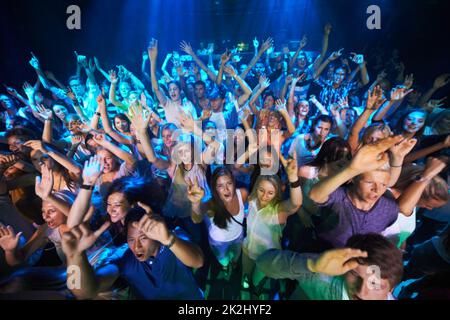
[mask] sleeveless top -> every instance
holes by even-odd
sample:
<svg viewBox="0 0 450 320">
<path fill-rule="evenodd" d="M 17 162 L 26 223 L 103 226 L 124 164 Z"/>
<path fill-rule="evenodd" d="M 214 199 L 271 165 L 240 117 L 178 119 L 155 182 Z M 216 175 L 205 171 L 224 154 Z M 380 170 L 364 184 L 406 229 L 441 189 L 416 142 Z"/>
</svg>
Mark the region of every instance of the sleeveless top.
<svg viewBox="0 0 450 320">
<path fill-rule="evenodd" d="M 242 235 L 243 231 L 244 217 L 245 217 L 244 210 L 244 206 L 241 193 L 239 189 L 236 189 L 236 194 L 238 198 L 239 204 L 239 212 L 237 215 L 233 216 L 234 220 L 230 219 L 227 223 L 227 228 L 223 229 L 214 224 L 214 217 L 209 217 L 205 220 L 208 226 L 209 237 L 214 240 L 220 242 L 230 242 L 237 239 Z M 238 221 L 239 223 L 235 222 Z M 241 223 L 242 225 L 238 224 Z"/>
<path fill-rule="evenodd" d="M 281 249 L 281 238 L 284 225 L 281 225 L 278 218 L 279 204 L 270 204 L 259 210 L 257 209 L 256 200 L 251 200 L 249 203 L 249 212 L 247 220 L 247 236 L 244 240 L 243 249 L 245 252 L 251 259 L 256 260 L 260 254 L 270 249 Z"/>
</svg>

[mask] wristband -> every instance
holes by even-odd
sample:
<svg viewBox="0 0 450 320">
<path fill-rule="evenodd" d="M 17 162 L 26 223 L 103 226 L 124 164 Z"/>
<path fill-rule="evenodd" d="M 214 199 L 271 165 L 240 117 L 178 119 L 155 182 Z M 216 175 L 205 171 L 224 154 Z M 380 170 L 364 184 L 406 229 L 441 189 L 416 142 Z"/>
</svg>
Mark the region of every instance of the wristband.
<svg viewBox="0 0 450 320">
<path fill-rule="evenodd" d="M 80 188 L 81 189 L 90 190 L 92 191 L 94 189 L 94 185 L 87 185 L 83 184 Z"/>
<path fill-rule="evenodd" d="M 169 249 L 174 245 L 174 244 L 176 240 L 176 238 L 174 234 L 172 233 L 171 232 L 172 238 L 173 239 L 169 242 L 170 243 L 165 246 Z"/>
<path fill-rule="evenodd" d="M 99 112 L 95 112 L 95 115 L 100 116 L 101 116 L 101 113 Z"/>
<path fill-rule="evenodd" d="M 296 182 L 291 182 L 289 183 L 290 187 L 291 188 L 295 188 L 300 187 L 301 183 L 299 178 Z"/>
</svg>

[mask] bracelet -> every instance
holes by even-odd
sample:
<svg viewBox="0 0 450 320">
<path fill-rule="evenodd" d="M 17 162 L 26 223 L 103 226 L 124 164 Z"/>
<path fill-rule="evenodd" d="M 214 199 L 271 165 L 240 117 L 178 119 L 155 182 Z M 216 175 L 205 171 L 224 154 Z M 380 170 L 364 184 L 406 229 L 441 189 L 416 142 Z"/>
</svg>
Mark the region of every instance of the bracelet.
<svg viewBox="0 0 450 320">
<path fill-rule="evenodd" d="M 301 186 L 301 183 L 299 178 L 296 182 L 290 182 L 289 184 L 291 189 L 292 188 L 296 188 Z"/>
<path fill-rule="evenodd" d="M 401 165 L 390 165 L 390 167 L 394 168 L 398 168 L 403 166 Z"/>
<path fill-rule="evenodd" d="M 95 115 L 100 116 L 101 116 L 101 113 L 99 112 L 95 112 Z"/>
<path fill-rule="evenodd" d="M 174 244 L 176 240 L 176 238 L 174 234 L 172 233 L 171 232 L 172 238 L 173 239 L 169 242 L 170 243 L 165 246 L 169 249 L 174 245 Z"/>
<path fill-rule="evenodd" d="M 80 188 L 80 189 L 91 190 L 91 191 L 94 190 L 94 185 L 85 185 L 83 184 Z"/>
</svg>

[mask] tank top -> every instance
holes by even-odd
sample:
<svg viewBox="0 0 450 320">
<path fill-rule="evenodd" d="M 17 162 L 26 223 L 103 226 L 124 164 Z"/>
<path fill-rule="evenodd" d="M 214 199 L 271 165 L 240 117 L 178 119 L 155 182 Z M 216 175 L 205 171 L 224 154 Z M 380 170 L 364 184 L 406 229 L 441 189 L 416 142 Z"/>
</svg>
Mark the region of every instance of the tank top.
<svg viewBox="0 0 450 320">
<path fill-rule="evenodd" d="M 214 240 L 220 242 L 229 242 L 234 240 L 240 237 L 243 232 L 243 223 L 245 215 L 244 214 L 244 206 L 241 193 L 239 189 L 236 189 L 236 194 L 238 198 L 239 204 L 239 213 L 227 222 L 227 228 L 225 229 L 219 228 L 214 222 L 214 218 L 209 216 L 206 220 L 208 227 L 209 237 Z"/>
</svg>

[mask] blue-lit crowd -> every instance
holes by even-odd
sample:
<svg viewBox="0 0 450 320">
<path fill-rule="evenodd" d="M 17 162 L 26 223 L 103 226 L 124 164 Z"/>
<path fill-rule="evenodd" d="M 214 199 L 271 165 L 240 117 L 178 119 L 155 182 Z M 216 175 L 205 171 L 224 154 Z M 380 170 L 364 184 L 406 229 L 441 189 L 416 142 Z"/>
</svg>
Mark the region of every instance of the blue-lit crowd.
<svg viewBox="0 0 450 320">
<path fill-rule="evenodd" d="M 68 80 L 58 78 L 44 52 L 34 51 L 23 65 L 36 73 L 20 87 L 5 87 L 0 97 L 0 299 L 191 300 L 209 299 L 246 300 L 381 300 L 450 298 L 450 225 L 449 183 L 450 111 L 441 93 L 450 85 L 450 73 L 431 74 L 425 79 L 414 79 L 414 65 L 405 65 L 398 50 L 382 55 L 376 50 L 361 53 L 351 49 L 329 48 L 333 33 L 330 23 L 323 27 L 322 48 L 311 48 L 307 37 L 291 43 L 274 43 L 273 38 L 251 40 L 247 52 L 234 48 L 218 51 L 213 42 L 200 49 L 185 41 L 173 45 L 173 52 L 160 52 L 158 40 L 153 38 L 142 55 L 137 51 L 135 65 L 106 66 L 100 58 L 75 52 L 76 69 Z"/>
</svg>

